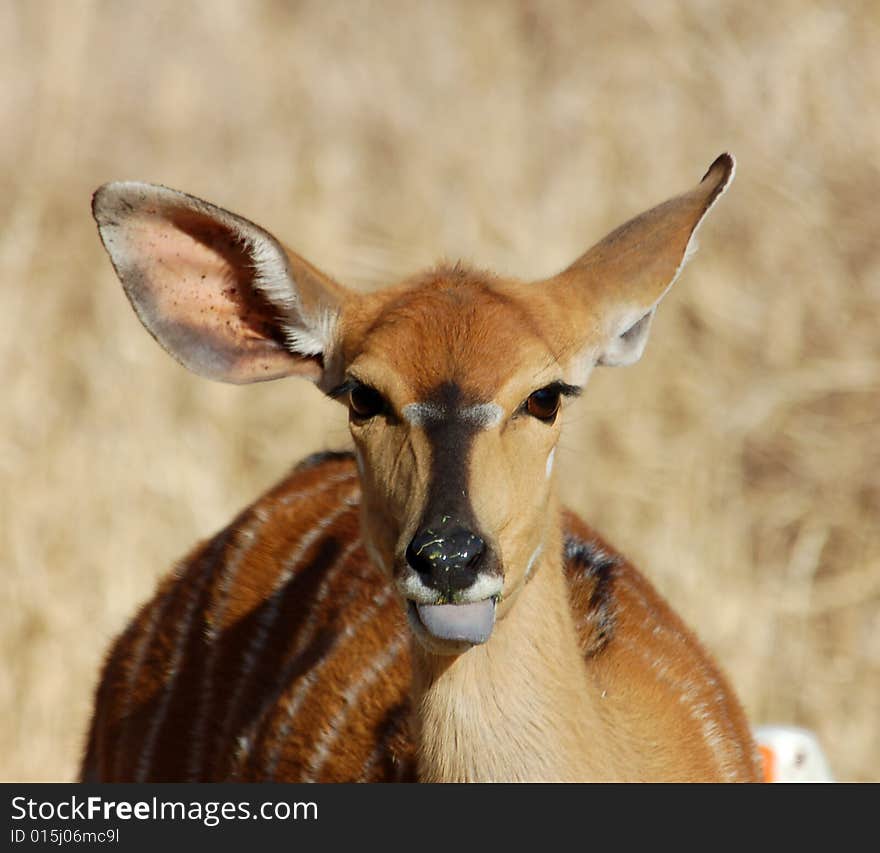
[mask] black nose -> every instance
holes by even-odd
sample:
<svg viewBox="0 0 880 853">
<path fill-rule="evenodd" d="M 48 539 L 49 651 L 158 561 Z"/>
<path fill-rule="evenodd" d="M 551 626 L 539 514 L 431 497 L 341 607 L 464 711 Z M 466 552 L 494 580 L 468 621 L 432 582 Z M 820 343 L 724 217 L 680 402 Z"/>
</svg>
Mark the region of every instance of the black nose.
<svg viewBox="0 0 880 853">
<path fill-rule="evenodd" d="M 446 515 L 434 523 L 425 525 L 413 538 L 406 550 L 406 559 L 410 566 L 420 574 L 427 585 L 446 594 L 469 587 L 475 581 L 481 558 L 485 551 L 485 542 L 481 537 Z"/>
</svg>

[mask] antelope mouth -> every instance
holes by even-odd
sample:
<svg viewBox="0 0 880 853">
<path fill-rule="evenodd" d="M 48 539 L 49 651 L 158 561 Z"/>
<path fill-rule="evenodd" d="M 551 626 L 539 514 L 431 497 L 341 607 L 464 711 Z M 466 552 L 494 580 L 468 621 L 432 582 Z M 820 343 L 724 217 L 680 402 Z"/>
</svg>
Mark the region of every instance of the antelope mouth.
<svg viewBox="0 0 880 853">
<path fill-rule="evenodd" d="M 432 604 L 418 603 L 412 600 L 408 601 L 408 611 L 409 621 L 418 635 L 424 632 L 432 639 L 447 643 L 468 646 L 485 643 L 489 638 L 495 625 L 496 597 L 491 597 L 476 602 L 457 604 Z"/>
</svg>

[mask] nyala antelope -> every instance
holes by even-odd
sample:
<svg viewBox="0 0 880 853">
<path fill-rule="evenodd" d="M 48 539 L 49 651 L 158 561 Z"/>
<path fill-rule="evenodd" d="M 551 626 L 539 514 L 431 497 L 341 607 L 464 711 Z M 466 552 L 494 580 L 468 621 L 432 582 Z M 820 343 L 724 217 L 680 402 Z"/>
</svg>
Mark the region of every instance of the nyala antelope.
<svg viewBox="0 0 880 853">
<path fill-rule="evenodd" d="M 723 675 L 692 634 L 642 575 L 557 500 L 554 465 L 562 409 L 581 393 L 594 365 L 630 365 L 641 356 L 656 308 L 692 253 L 695 231 L 734 176 L 734 158 L 724 153 L 695 187 L 616 228 L 564 271 L 538 283 L 507 279 L 458 264 L 438 267 L 378 292 L 357 293 L 338 284 L 250 221 L 198 199 L 154 184 L 110 183 L 97 190 L 92 205 L 101 238 L 138 317 L 160 344 L 192 372 L 236 384 L 301 375 L 347 407 L 354 453 L 323 453 L 306 460 L 214 537 L 196 547 L 165 580 L 115 643 L 104 665 L 82 769 L 83 780 L 491 781 L 530 780 L 757 780 L 761 772 L 743 711 Z"/>
</svg>

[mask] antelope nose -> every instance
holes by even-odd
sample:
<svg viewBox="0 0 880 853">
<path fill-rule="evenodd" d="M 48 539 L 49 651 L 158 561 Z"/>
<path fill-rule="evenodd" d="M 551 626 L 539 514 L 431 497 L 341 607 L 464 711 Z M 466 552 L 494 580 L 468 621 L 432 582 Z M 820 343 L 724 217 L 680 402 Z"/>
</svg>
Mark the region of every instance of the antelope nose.
<svg viewBox="0 0 880 853">
<path fill-rule="evenodd" d="M 486 549 L 484 539 L 448 517 L 443 517 L 437 523 L 425 525 L 413 538 L 406 550 L 406 558 L 409 565 L 422 576 L 423 582 L 441 592 L 448 593 L 465 589 L 475 582 L 481 557 Z"/>
</svg>

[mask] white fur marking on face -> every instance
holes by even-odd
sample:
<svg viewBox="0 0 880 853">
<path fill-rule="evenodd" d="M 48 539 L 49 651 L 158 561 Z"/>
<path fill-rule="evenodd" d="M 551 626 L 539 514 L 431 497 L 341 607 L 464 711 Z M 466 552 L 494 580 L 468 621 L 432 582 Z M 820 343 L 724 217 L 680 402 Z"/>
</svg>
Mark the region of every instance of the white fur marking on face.
<svg viewBox="0 0 880 853">
<path fill-rule="evenodd" d="M 472 585 L 455 597 L 456 603 L 464 604 L 477 602 L 500 595 L 503 587 L 503 580 L 500 576 L 480 573 Z M 401 595 L 405 598 L 421 604 L 433 604 L 438 602 L 440 596 L 437 590 L 425 584 L 417 573 L 410 570 L 405 577 L 396 580 L 396 586 Z"/>
<path fill-rule="evenodd" d="M 453 411 L 451 415 L 475 426 L 485 429 L 489 429 L 501 423 L 505 412 L 497 403 L 489 403 L 477 404 Z M 442 420 L 450 415 L 446 407 L 430 402 L 408 403 L 402 410 L 402 414 L 405 420 L 414 426 L 424 426 L 430 423 Z"/>
<path fill-rule="evenodd" d="M 495 403 L 491 402 L 490 403 L 478 404 L 462 409 L 459 414 L 462 419 L 474 425 L 485 429 L 489 429 L 501 423 L 504 413 L 502 407 Z"/>
<path fill-rule="evenodd" d="M 551 450 L 547 458 L 545 471 L 546 475 L 546 480 L 550 478 L 552 473 L 556 449 L 555 445 Z"/>
<path fill-rule="evenodd" d="M 439 598 L 438 591 L 426 585 L 415 571 L 409 570 L 405 577 L 397 579 L 395 583 L 398 590 L 403 597 L 422 604 L 432 604 L 437 602 Z"/>
<path fill-rule="evenodd" d="M 528 562 L 523 580 L 528 580 L 534 568 L 536 562 L 543 549 L 543 542 L 538 545 L 532 554 Z"/>
<path fill-rule="evenodd" d="M 503 579 L 499 576 L 480 573 L 472 585 L 462 592 L 459 603 L 476 603 L 500 595 L 503 587 Z"/>
<path fill-rule="evenodd" d="M 442 419 L 446 413 L 444 407 L 431 403 L 411 403 L 404 406 L 402 412 L 404 419 L 414 426 L 423 426 L 430 422 L 436 421 Z"/>
</svg>

